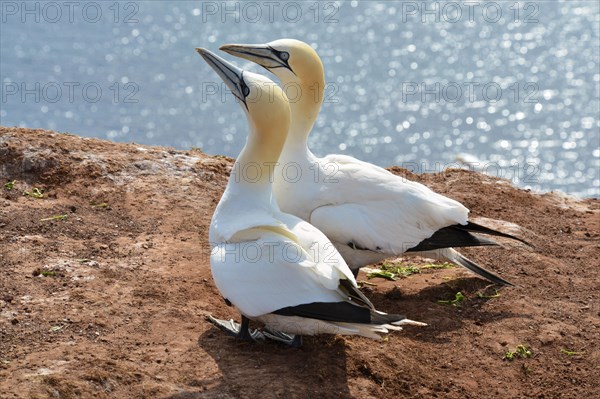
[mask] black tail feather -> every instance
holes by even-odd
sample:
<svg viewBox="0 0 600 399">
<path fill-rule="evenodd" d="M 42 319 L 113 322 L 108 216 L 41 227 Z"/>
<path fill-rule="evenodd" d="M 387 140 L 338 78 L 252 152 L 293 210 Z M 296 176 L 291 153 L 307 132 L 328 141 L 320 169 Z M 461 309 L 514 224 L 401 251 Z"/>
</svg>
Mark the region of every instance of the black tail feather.
<svg viewBox="0 0 600 399">
<path fill-rule="evenodd" d="M 438 230 L 430 237 L 422 241 L 416 246 L 409 249 L 405 252 L 420 252 L 446 248 L 457 247 L 486 246 L 500 245 L 496 242 L 486 238 L 475 236 L 465 229 L 463 229 L 461 225 L 451 225 Z"/>
<path fill-rule="evenodd" d="M 468 221 L 466 225 L 459 225 L 459 224 L 452 226 L 460 229 L 472 232 L 494 236 L 502 237 L 507 238 L 518 241 L 527 245 L 532 246 L 531 244 L 524 240 L 520 238 L 507 233 L 504 233 L 484 226 L 470 221 Z"/>
<path fill-rule="evenodd" d="M 523 239 L 468 221 L 466 225 L 457 224 L 445 227 L 438 230 L 430 237 L 422 241 L 416 246 L 409 249 L 405 252 L 420 252 L 446 248 L 457 247 L 490 246 L 499 245 L 496 241 L 475 235 L 470 233 L 483 234 L 493 236 L 506 238 L 518 241 L 531 247 L 532 245 Z"/>
<path fill-rule="evenodd" d="M 356 287 L 347 279 L 340 279 L 340 283 L 339 288 L 345 293 L 355 306 L 363 306 L 375 310 L 375 308 L 371 301 Z M 356 270 L 358 274 L 358 269 L 356 269 Z"/>
<path fill-rule="evenodd" d="M 380 313 L 368 308 L 354 305 L 348 302 L 312 302 L 314 303 L 303 304 L 295 306 L 283 308 L 275 311 L 272 313 L 284 316 L 296 316 L 335 322 L 339 322 L 369 324 L 382 325 L 400 321 L 405 319 L 405 316 L 394 314 L 390 314 Z"/>
<path fill-rule="evenodd" d="M 452 251 L 452 256 L 449 260 L 459 265 L 468 269 L 486 279 L 494 283 L 501 285 L 510 286 L 515 286 L 512 283 L 485 269 L 477 264 L 456 251 Z"/>
<path fill-rule="evenodd" d="M 402 315 L 396 314 L 383 314 L 373 311 L 371 311 L 371 324 L 383 325 L 384 324 L 392 324 L 395 322 L 401 321 L 406 319 L 406 317 Z"/>
</svg>

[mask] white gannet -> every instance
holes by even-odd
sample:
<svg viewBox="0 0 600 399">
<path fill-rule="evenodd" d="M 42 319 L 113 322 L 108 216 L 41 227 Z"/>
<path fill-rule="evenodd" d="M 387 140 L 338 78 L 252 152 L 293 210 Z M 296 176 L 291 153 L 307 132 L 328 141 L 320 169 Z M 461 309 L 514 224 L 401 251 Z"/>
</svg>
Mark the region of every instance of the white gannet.
<svg viewBox="0 0 600 399">
<path fill-rule="evenodd" d="M 247 327 L 250 319 L 264 323 L 267 329 L 280 338 L 287 337 L 279 332 L 297 335 L 293 339 L 288 336 L 287 344 L 300 345 L 301 336 L 322 333 L 357 335 L 378 339 L 378 334 L 400 329 L 403 324 L 424 325 L 407 319 L 403 316 L 383 313 L 376 310 L 368 299 L 358 290 L 356 280 L 342 257 L 325 235 L 306 221 L 280 211 L 274 199 L 272 188 L 273 165 L 277 162 L 285 141 L 290 123 L 290 110 L 287 98 L 279 86 L 264 76 L 242 70 L 205 49 L 197 48 L 198 52 L 223 80 L 241 104 L 249 125 L 249 134 L 245 145 L 235 163 L 226 189 L 214 213 L 209 230 L 209 240 L 212 246 L 210 261 L 212 274 L 216 285 L 226 302 L 236 307 L 242 315 L 241 327 L 232 321 L 211 320 L 218 327 L 242 339 L 253 339 Z"/>
<path fill-rule="evenodd" d="M 282 39 L 265 44 L 230 44 L 219 47 L 225 52 L 257 63 L 276 75 L 284 88 L 290 88 L 300 93 L 294 101 L 290 101 L 291 113 L 291 127 L 275 173 L 274 192 L 280 208 L 309 222 L 323 232 L 335 245 L 355 274 L 359 268 L 407 252 L 433 257 L 441 257 L 466 268 L 493 282 L 505 285 L 513 285 L 463 256 L 451 247 L 498 245 L 495 241 L 476 236 L 470 232 L 506 237 L 523 241 L 510 235 L 496 231 L 469 221 L 467 208 L 457 201 L 436 193 L 422 184 L 397 176 L 382 168 L 349 156 L 332 154 L 319 159 L 307 148 L 307 139 L 320 110 L 323 99 L 325 84 L 323 64 L 315 50 L 307 44 L 293 39 Z"/>
</svg>

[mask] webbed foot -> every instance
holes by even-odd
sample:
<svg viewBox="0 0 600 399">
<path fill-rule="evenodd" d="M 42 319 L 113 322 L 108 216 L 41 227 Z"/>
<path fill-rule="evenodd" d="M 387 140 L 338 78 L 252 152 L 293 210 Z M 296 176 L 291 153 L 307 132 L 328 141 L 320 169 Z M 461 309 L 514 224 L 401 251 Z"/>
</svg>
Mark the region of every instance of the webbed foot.
<svg viewBox="0 0 600 399">
<path fill-rule="evenodd" d="M 263 333 L 266 338 L 279 342 L 291 347 L 296 348 L 300 348 L 302 345 L 302 336 L 300 335 L 287 334 L 287 333 L 275 331 L 264 330 Z"/>
<path fill-rule="evenodd" d="M 293 348 L 300 348 L 302 345 L 302 335 L 297 335 L 289 334 L 282 332 L 265 330 L 261 331 L 257 329 L 249 329 L 249 319 L 242 315 L 242 323 L 240 324 L 231 319 L 227 320 L 217 319 L 210 315 L 205 318 L 212 324 L 228 335 L 236 338 L 242 340 L 258 342 L 267 339 L 282 343 Z"/>
<path fill-rule="evenodd" d="M 241 325 L 233 320 L 227 320 L 217 319 L 210 315 L 208 315 L 206 319 L 222 331 L 229 335 L 242 340 L 253 341 L 264 341 L 265 336 L 260 330 L 256 329 L 248 329 L 248 319 L 243 316 Z"/>
</svg>

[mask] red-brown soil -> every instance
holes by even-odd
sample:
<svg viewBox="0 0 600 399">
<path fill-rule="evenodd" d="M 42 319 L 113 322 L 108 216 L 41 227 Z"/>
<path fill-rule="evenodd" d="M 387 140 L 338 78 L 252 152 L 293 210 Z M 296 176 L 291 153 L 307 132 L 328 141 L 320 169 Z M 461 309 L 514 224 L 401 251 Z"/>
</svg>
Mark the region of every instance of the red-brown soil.
<svg viewBox="0 0 600 399">
<path fill-rule="evenodd" d="M 323 336 L 305 338 L 302 349 L 291 349 L 274 343 L 252 344 L 228 338 L 205 320 L 207 314 L 236 319 L 240 316 L 224 304 L 212 281 L 208 260 L 207 235 L 211 215 L 224 189 L 233 160 L 192 151 L 116 143 L 41 130 L 0 128 L 0 369 L 0 398 L 555 398 L 600 399 L 600 200 L 578 200 L 559 194 L 536 194 L 514 188 L 506 181 L 462 170 L 410 177 L 464 203 L 476 215 L 518 223 L 518 234 L 533 244 L 534 249 L 519 245 L 463 251 L 468 256 L 520 286 L 498 290 L 499 297 L 481 298 L 478 293 L 493 293 L 484 281 L 460 268 L 428 270 L 396 281 L 373 279 L 363 289 L 378 308 L 429 323 L 425 328 L 410 327 L 379 342 L 359 337 Z M 522 344 L 531 349 L 532 357 L 503 360 L 505 353 Z M 451 298 L 460 290 L 467 298 L 458 306 L 441 304 L 436 301 Z M 36 188 L 43 189 L 43 199 L 22 194 Z M 11 191 L 1 185 L 16 179 Z M 394 173 L 410 175 L 400 168 L 391 168 Z M 41 221 L 61 214 L 67 218 Z"/>
</svg>

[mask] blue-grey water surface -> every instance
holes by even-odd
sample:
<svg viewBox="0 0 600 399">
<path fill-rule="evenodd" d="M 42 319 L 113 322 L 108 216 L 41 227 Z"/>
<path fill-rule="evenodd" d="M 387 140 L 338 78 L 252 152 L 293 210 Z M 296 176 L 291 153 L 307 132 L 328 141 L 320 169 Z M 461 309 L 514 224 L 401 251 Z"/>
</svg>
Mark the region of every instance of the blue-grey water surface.
<svg viewBox="0 0 600 399">
<path fill-rule="evenodd" d="M 316 48 L 324 62 L 328 84 L 324 104 L 309 143 L 315 154 L 344 153 L 384 166 L 404 165 L 418 172 L 438 171 L 461 160 L 492 174 L 510 178 L 516 185 L 544 191 L 559 190 L 582 196 L 599 196 L 600 184 L 600 38 L 600 9 L 598 1 L 378 2 L 273 2 L 147 1 L 117 2 L 26 2 L 0 1 L 1 125 L 52 129 L 120 141 L 173 146 L 179 148 L 201 147 L 207 153 L 236 156 L 247 136 L 245 118 L 231 95 L 226 93 L 218 77 L 195 52 L 194 47 L 202 46 L 216 51 L 221 43 L 264 43 L 284 36 L 304 40 Z M 224 55 L 245 68 L 268 75 L 256 65 Z"/>
</svg>

